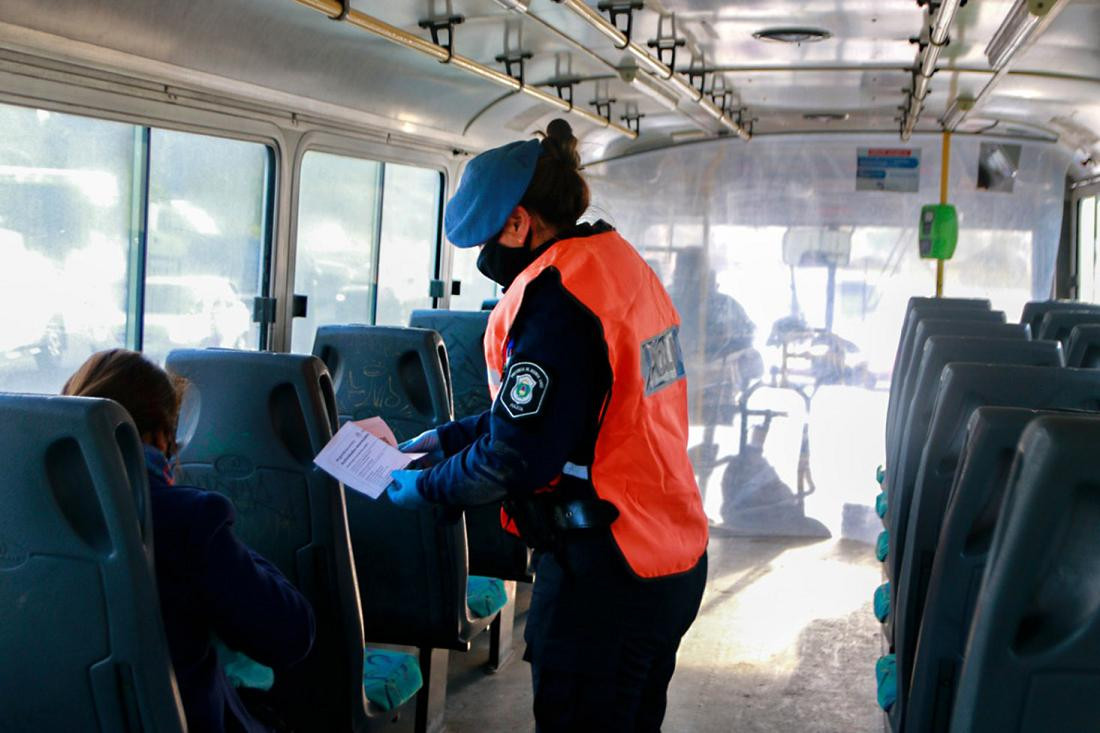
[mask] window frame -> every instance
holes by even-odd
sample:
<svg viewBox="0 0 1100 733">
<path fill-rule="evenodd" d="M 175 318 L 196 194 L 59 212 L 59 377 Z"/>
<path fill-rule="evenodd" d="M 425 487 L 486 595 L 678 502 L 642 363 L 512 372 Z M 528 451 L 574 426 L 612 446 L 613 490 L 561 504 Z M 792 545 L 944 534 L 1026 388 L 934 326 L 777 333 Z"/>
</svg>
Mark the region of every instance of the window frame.
<svg viewBox="0 0 1100 733">
<path fill-rule="evenodd" d="M 1072 218 L 1072 226 L 1070 232 L 1072 247 L 1070 282 L 1073 290 L 1070 294 L 1073 299 L 1081 299 L 1083 291 L 1081 253 L 1079 244 L 1081 221 L 1081 205 L 1084 200 L 1093 197 L 1097 200 L 1097 214 L 1095 238 L 1096 246 L 1100 246 L 1100 181 L 1092 181 L 1083 185 L 1075 186 L 1067 192 L 1070 199 L 1070 214 Z M 1100 259 L 1100 251 L 1093 254 Z"/>
<path fill-rule="evenodd" d="M 280 99 L 274 100 L 254 96 L 244 84 L 238 94 L 187 87 L 187 80 L 137 81 L 134 77 L 105 72 L 98 87 L 88 88 L 84 67 L 59 62 L 54 74 L 25 77 L 0 71 L 0 103 L 144 127 L 150 127 L 266 144 L 274 153 L 273 195 L 269 208 L 269 256 L 265 286 L 268 297 L 277 298 L 275 320 L 261 329 L 268 351 L 289 352 L 292 322 L 299 170 L 304 152 L 315 150 L 431 169 L 442 175 L 442 191 L 436 262 L 436 278 L 450 283 L 453 249 L 447 245 L 442 224 L 443 212 L 467 157 L 461 149 L 461 140 L 445 136 L 413 138 L 369 120 L 358 122 L 358 116 L 333 116 Z M 435 301 L 435 308 L 450 307 L 450 287 L 445 287 L 444 297 Z"/>
<path fill-rule="evenodd" d="M 275 257 L 276 231 L 278 215 L 276 207 L 279 188 L 279 150 L 274 141 L 247 135 L 220 134 L 206 129 L 196 130 L 181 126 L 141 124 L 135 123 L 143 136 L 142 167 L 142 188 L 140 241 L 137 266 L 130 269 L 131 279 L 127 285 L 129 290 L 140 294 L 129 299 L 137 301 L 136 319 L 138 336 L 135 345 L 126 344 L 129 349 L 144 350 L 145 287 L 147 276 L 149 202 L 151 189 L 152 133 L 154 129 L 263 145 L 266 154 L 261 202 L 261 253 L 260 298 L 270 298 L 273 289 Z M 278 318 L 265 322 L 255 320 L 255 301 L 250 309 L 253 322 L 258 324 L 259 339 L 255 350 L 264 351 L 269 350 L 272 340 L 272 330 Z M 134 282 L 133 276 L 139 276 L 140 280 Z"/>
<path fill-rule="evenodd" d="M 372 254 L 372 290 L 370 322 L 374 323 L 377 310 L 377 299 L 380 271 L 382 214 L 385 194 L 385 168 L 389 164 L 415 167 L 433 171 L 440 176 L 439 199 L 433 258 L 434 270 L 428 278 L 448 282 L 450 262 L 445 253 L 443 229 L 443 214 L 450 182 L 450 172 L 436 152 L 420 153 L 391 145 L 346 137 L 322 130 L 314 130 L 305 134 L 300 140 L 293 157 L 288 226 L 289 243 L 286 261 L 286 292 L 288 301 L 293 300 L 297 265 L 298 243 L 298 228 L 300 216 L 302 167 L 306 153 L 317 152 L 381 164 L 377 204 L 378 208 L 374 250 Z M 288 318 L 282 333 L 284 350 L 289 351 L 292 337 L 293 319 Z M 434 310 L 448 307 L 450 297 L 449 288 L 444 287 L 444 298 L 432 298 Z"/>
<path fill-rule="evenodd" d="M 260 120 L 235 116 L 208 110 L 170 104 L 171 109 L 178 115 L 177 119 L 129 111 L 126 104 L 117 109 L 85 106 L 48 97 L 30 97 L 0 91 L 0 104 L 27 110 L 38 110 L 83 119 L 128 125 L 134 129 L 134 143 L 130 163 L 133 176 L 131 204 L 125 311 L 127 320 L 123 347 L 142 351 L 144 344 L 148 247 L 149 205 L 151 193 L 151 139 L 153 130 L 176 132 L 211 138 L 263 145 L 265 152 L 265 168 L 261 208 L 260 297 L 270 297 L 276 286 L 280 216 L 279 206 L 286 145 L 278 127 Z M 276 320 L 258 324 L 259 339 L 254 345 L 256 350 L 263 351 L 271 348 Z M 151 107 L 150 100 L 141 100 Z"/>
</svg>

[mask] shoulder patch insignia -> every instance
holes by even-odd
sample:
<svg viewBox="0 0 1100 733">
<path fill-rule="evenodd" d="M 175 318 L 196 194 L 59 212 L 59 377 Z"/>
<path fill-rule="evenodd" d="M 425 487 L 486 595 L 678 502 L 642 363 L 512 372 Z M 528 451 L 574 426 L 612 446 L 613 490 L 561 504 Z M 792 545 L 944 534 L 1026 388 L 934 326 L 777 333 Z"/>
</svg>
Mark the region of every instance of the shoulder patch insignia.
<svg viewBox="0 0 1100 733">
<path fill-rule="evenodd" d="M 516 362 L 509 367 L 504 383 L 499 393 L 498 401 L 508 415 L 515 419 L 539 415 L 550 381 L 546 372 L 543 368 L 532 362 Z"/>
<path fill-rule="evenodd" d="M 678 327 L 673 327 L 641 344 L 641 358 L 642 376 L 645 386 L 645 395 L 649 396 L 680 379 L 684 378 L 685 372 L 682 353 L 678 337 Z"/>
</svg>

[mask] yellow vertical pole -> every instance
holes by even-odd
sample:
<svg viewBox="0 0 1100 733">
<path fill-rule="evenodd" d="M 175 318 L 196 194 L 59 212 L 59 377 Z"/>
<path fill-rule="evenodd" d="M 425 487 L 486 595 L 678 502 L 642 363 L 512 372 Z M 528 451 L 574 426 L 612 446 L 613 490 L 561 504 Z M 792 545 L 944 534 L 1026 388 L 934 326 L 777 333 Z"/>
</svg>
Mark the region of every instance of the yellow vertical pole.
<svg viewBox="0 0 1100 733">
<path fill-rule="evenodd" d="M 946 130 L 943 132 L 942 149 L 940 195 L 940 204 L 948 204 L 949 171 L 950 167 L 951 132 Z M 936 297 L 943 297 L 945 260 L 937 260 L 936 279 Z"/>
</svg>

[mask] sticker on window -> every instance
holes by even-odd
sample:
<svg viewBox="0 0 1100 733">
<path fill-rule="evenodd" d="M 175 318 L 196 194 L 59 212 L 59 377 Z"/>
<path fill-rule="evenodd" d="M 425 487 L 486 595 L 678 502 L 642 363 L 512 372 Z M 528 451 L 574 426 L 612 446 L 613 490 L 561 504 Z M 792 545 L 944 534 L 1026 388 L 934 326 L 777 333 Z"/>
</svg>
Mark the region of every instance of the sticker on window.
<svg viewBox="0 0 1100 733">
<path fill-rule="evenodd" d="M 642 343 L 641 348 L 641 357 L 642 377 L 645 383 L 645 394 L 648 396 L 684 377 L 685 373 L 681 348 L 679 343 L 677 326 L 666 331 Z"/>
<path fill-rule="evenodd" d="M 539 415 L 550 381 L 548 375 L 540 366 L 531 362 L 518 362 L 510 366 L 504 384 L 499 393 L 498 400 L 508 415 L 515 419 Z"/>
</svg>

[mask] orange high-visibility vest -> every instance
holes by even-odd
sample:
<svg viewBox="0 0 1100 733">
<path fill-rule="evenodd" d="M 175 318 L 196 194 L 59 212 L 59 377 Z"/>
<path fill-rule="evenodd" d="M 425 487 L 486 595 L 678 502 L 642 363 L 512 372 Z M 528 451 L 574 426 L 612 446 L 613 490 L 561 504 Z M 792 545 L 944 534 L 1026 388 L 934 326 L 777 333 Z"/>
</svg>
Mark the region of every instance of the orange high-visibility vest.
<svg viewBox="0 0 1100 733">
<path fill-rule="evenodd" d="M 688 571 L 700 560 L 708 542 L 708 524 L 687 451 L 687 391 L 677 336 L 679 316 L 656 275 L 629 243 L 613 230 L 602 234 L 559 241 L 541 255 L 518 276 L 491 313 L 484 343 L 491 395 L 495 401 L 504 377 L 510 330 L 522 303 L 526 286 L 548 268 L 558 269 L 564 288 L 599 319 L 606 341 L 613 382 L 595 447 L 595 458 L 588 474 L 599 498 L 613 503 L 620 515 L 610 526 L 615 540 L 634 574 L 647 579 Z"/>
</svg>

